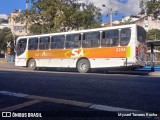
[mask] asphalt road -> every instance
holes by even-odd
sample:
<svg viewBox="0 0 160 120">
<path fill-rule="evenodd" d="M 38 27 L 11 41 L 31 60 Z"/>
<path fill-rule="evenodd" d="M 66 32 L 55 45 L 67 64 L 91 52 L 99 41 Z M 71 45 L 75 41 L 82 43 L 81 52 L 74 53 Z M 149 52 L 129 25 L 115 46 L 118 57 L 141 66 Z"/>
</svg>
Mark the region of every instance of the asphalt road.
<svg viewBox="0 0 160 120">
<path fill-rule="evenodd" d="M 30 112 L 37 111 L 42 113 L 48 111 L 43 116 L 47 115 L 52 117 L 59 116 L 70 117 L 70 119 L 76 118 L 77 119 L 85 119 L 82 117 L 93 120 L 106 119 L 112 119 L 108 117 L 110 116 L 114 119 L 140 119 L 159 119 L 160 115 L 160 77 L 156 76 L 127 75 L 125 74 L 109 74 L 95 73 L 83 74 L 71 72 L 36 71 L 36 72 L 21 70 L 22 71 L 12 70 L 4 70 L 0 69 L 0 112 L 7 111 Z M 149 117 L 144 116 L 142 117 L 133 117 L 134 112 L 138 112 L 137 115 L 143 115 L 147 113 L 151 113 Z M 132 117 L 122 117 L 120 112 L 125 112 L 125 115 L 130 115 L 130 112 Z M 150 116 L 154 116 L 152 118 Z"/>
</svg>

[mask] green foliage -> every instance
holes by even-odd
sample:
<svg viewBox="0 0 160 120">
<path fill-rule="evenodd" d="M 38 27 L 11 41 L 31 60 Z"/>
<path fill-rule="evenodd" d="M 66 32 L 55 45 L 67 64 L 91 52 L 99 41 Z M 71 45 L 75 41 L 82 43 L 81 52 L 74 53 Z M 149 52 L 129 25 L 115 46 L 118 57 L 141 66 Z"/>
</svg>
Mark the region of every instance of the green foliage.
<svg viewBox="0 0 160 120">
<path fill-rule="evenodd" d="M 148 16 L 149 15 L 153 15 L 153 17 L 157 19 L 157 18 L 160 14 L 160 0 L 151 0 L 146 2 L 146 0 L 141 0 L 140 3 L 141 12 L 143 15 L 146 10 Z"/>
<path fill-rule="evenodd" d="M 151 29 L 153 30 L 149 30 L 147 33 L 147 40 L 160 40 L 160 30 L 158 29 Z"/>
<path fill-rule="evenodd" d="M 37 34 L 37 35 L 42 33 L 42 26 L 39 24 L 32 24 L 34 25 L 30 25 L 28 29 L 30 32 L 30 34 Z"/>
<path fill-rule="evenodd" d="M 8 28 L 2 28 L 4 29 L 0 29 L 0 50 L 6 50 L 7 42 L 9 42 L 13 41 L 13 35 L 10 29 Z"/>
<path fill-rule="evenodd" d="M 150 0 L 152 1 L 148 1 L 147 4 L 147 13 L 150 14 L 154 14 L 155 18 L 156 17 L 158 12 L 160 11 L 160 1 L 154 0 Z"/>
<path fill-rule="evenodd" d="M 64 2 L 59 0 L 43 0 L 43 2 L 42 2 L 38 0 L 32 0 L 32 4 L 31 9 L 22 12 L 22 14 L 18 17 L 22 18 L 26 18 L 22 21 L 25 21 L 29 27 L 27 27 L 29 30 L 31 34 L 35 34 L 48 33 L 64 31 L 71 30 L 75 29 L 76 30 L 83 28 L 84 29 L 99 27 L 100 27 L 101 20 L 101 16 L 100 9 L 94 6 L 92 3 L 88 5 L 87 4 L 85 8 L 82 12 L 79 8 L 77 4 L 72 2 L 72 0 L 68 0 Z"/>
</svg>

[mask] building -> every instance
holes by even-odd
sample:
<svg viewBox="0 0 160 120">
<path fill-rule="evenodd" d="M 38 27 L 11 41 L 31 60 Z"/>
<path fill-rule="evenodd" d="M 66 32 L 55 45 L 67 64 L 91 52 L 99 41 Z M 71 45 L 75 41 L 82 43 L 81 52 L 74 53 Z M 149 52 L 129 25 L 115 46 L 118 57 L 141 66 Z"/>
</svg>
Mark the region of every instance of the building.
<svg viewBox="0 0 160 120">
<path fill-rule="evenodd" d="M 127 16 L 118 21 L 114 21 L 112 22 L 113 26 L 126 24 L 130 24 L 133 23 L 138 25 L 144 27 L 145 30 L 147 31 L 153 29 L 160 29 L 160 18 L 156 19 L 155 18 L 154 20 L 152 16 L 138 15 L 133 15 L 131 16 Z M 110 23 L 108 22 L 104 23 L 103 22 L 102 27 L 109 27 L 110 25 Z"/>
<path fill-rule="evenodd" d="M 1 24 L 0 25 L 0 29 L 7 28 L 5 27 L 10 28 L 9 24 L 3 23 Z"/>
<path fill-rule="evenodd" d="M 152 16 L 144 16 L 139 19 L 133 22 L 134 23 L 141 26 L 145 28 L 146 31 L 153 29 L 160 29 L 160 19 L 153 19 Z"/>
<path fill-rule="evenodd" d="M 12 32 L 15 36 L 22 36 L 27 35 L 27 31 L 25 25 L 26 27 L 26 23 L 21 21 L 20 19 L 17 23 L 16 19 L 18 19 L 16 17 L 22 12 L 19 10 L 15 10 L 14 12 L 10 14 L 9 19 L 9 23 L 8 23 Z"/>
</svg>

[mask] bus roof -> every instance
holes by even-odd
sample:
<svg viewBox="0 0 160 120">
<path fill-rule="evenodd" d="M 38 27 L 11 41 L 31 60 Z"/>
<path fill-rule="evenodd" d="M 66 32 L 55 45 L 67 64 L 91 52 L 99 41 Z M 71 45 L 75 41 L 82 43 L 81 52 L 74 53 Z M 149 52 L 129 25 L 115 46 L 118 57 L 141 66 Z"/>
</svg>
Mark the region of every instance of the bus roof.
<svg viewBox="0 0 160 120">
<path fill-rule="evenodd" d="M 82 33 L 90 31 L 90 32 L 99 31 L 107 30 L 116 29 L 122 28 L 135 27 L 139 25 L 134 24 L 130 24 L 128 25 L 122 25 L 110 27 L 105 27 L 99 28 L 89 29 L 79 30 L 64 32 L 52 33 L 46 34 L 34 35 L 24 36 L 18 37 L 18 39 L 23 38 L 25 38 L 38 37 L 45 36 L 60 35 L 64 35 L 74 33 L 72 34 L 76 33 L 74 34 L 78 33 Z"/>
</svg>

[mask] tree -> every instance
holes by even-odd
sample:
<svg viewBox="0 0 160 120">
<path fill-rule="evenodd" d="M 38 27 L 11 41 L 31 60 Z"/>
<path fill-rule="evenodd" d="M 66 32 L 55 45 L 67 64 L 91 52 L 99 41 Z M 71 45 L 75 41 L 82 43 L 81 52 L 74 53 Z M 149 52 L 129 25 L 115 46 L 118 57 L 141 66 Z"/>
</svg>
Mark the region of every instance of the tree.
<svg viewBox="0 0 160 120">
<path fill-rule="evenodd" d="M 152 15 L 154 16 L 152 17 L 156 19 L 160 17 L 160 0 L 151 0 L 146 2 L 146 0 L 141 0 L 140 3 L 141 12 L 143 15 L 146 11 L 147 15 Z"/>
<path fill-rule="evenodd" d="M 13 45 L 13 35 L 10 29 L 6 27 L 7 28 L 0 29 L 0 52 L 2 50 L 6 51 L 7 46 L 7 42 L 11 42 L 12 44 L 11 48 L 15 47 Z"/>
<path fill-rule="evenodd" d="M 151 29 L 153 30 L 149 30 L 147 33 L 147 40 L 160 40 L 160 30 L 158 29 Z"/>
<path fill-rule="evenodd" d="M 26 22 L 28 26 L 31 26 L 29 28 L 27 27 L 29 29 L 31 34 L 35 34 L 40 33 L 38 34 L 45 33 L 49 33 L 54 32 L 65 31 L 70 30 L 83 28 L 85 29 L 89 28 L 100 27 L 101 17 L 100 9 L 94 6 L 92 3 L 86 6 L 84 10 L 80 10 L 78 4 L 76 3 L 72 0 L 63 1 L 61 0 L 45 0 L 41 2 L 42 1 L 36 0 L 32 0 L 31 2 L 32 4 L 31 9 L 23 11 L 21 15 L 17 17 L 24 18 L 25 18 L 24 21 Z M 34 28 L 38 28 L 42 30 L 35 31 L 36 29 Z"/>
<path fill-rule="evenodd" d="M 150 15 L 152 14 L 154 18 L 157 18 L 160 14 L 160 1 L 158 0 L 150 0 L 152 1 L 148 1 L 147 4 L 147 14 Z"/>
</svg>

